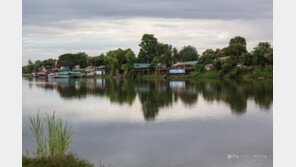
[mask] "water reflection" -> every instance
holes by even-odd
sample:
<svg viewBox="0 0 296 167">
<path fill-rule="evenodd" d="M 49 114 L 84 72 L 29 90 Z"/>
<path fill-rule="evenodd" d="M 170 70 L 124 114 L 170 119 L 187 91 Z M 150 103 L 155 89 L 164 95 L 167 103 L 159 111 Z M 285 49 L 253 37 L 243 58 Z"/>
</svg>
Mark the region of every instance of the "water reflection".
<svg viewBox="0 0 296 167">
<path fill-rule="evenodd" d="M 66 99 L 81 98 L 85 98 L 88 96 L 99 96 L 106 97 L 113 103 L 132 105 L 138 95 L 141 104 L 144 117 L 147 120 L 154 120 L 158 114 L 159 110 L 162 108 L 170 106 L 174 103 L 180 101 L 186 106 L 196 105 L 199 95 L 208 102 L 221 102 L 228 105 L 234 114 L 240 115 L 246 112 L 247 104 L 247 100 L 253 100 L 260 108 L 268 110 L 272 105 L 273 97 L 273 82 L 269 79 L 262 80 L 252 79 L 239 80 L 229 79 L 190 79 L 182 80 L 148 79 L 144 80 L 134 79 L 57 79 L 44 80 L 28 79 L 36 81 L 36 86 L 48 90 L 56 90 L 62 98 Z"/>
</svg>

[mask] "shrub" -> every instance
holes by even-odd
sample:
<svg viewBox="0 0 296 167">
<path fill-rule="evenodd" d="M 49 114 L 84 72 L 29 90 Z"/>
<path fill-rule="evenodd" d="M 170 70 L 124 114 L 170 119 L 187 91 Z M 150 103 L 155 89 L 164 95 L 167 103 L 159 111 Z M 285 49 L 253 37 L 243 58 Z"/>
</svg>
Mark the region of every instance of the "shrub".
<svg viewBox="0 0 296 167">
<path fill-rule="evenodd" d="M 215 59 L 213 62 L 213 69 L 217 71 L 221 70 L 221 67 L 222 63 L 220 59 Z"/>
</svg>

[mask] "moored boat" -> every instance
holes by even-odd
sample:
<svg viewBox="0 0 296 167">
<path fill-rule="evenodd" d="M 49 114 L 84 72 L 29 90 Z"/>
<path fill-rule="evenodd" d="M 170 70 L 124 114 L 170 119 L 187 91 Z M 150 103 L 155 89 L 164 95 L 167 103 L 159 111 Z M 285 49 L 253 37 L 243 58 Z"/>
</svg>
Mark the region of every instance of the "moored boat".
<svg viewBox="0 0 296 167">
<path fill-rule="evenodd" d="M 48 74 L 44 72 L 38 72 L 36 73 L 32 73 L 32 76 L 36 78 L 47 78 Z"/>
<path fill-rule="evenodd" d="M 69 71 L 60 71 L 59 73 L 58 71 L 56 78 L 70 78 Z"/>
<path fill-rule="evenodd" d="M 56 78 L 81 78 L 85 76 L 83 73 L 76 71 L 60 71 L 62 72 L 58 72 L 56 76 Z"/>
<path fill-rule="evenodd" d="M 56 78 L 57 74 L 55 73 L 49 73 L 48 76 L 48 78 Z"/>
<path fill-rule="evenodd" d="M 71 78 L 81 78 L 85 76 L 86 75 L 82 73 L 77 71 L 70 71 L 69 75 L 70 75 Z"/>
</svg>

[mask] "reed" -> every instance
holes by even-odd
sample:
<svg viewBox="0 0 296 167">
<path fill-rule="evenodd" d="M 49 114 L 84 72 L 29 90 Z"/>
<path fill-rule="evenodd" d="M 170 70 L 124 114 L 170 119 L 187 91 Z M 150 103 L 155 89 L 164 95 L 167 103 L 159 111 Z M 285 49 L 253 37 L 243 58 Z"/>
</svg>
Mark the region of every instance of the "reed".
<svg viewBox="0 0 296 167">
<path fill-rule="evenodd" d="M 36 156 L 46 158 L 44 157 L 53 158 L 59 157 L 67 155 L 66 154 L 70 149 L 72 142 L 72 138 L 71 140 L 72 134 L 73 134 L 71 128 L 73 127 L 66 121 L 64 121 L 60 118 L 56 118 L 55 113 L 54 111 L 52 115 L 47 115 L 46 117 L 42 119 L 39 114 L 39 113 L 35 116 L 31 116 L 29 119 L 29 126 L 33 137 L 30 137 L 32 140 L 36 145 L 36 153 L 35 151 Z"/>
</svg>

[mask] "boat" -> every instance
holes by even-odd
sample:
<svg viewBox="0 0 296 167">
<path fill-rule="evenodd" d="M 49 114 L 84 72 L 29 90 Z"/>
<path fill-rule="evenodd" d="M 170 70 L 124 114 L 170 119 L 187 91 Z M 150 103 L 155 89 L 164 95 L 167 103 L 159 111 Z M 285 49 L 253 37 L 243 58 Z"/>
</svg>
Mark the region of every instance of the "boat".
<svg viewBox="0 0 296 167">
<path fill-rule="evenodd" d="M 47 77 L 50 78 L 56 78 L 57 74 L 55 73 L 49 73 Z"/>
<path fill-rule="evenodd" d="M 70 71 L 69 76 L 70 74 L 70 78 L 80 78 L 85 77 L 85 74 L 82 73 L 77 71 Z"/>
<path fill-rule="evenodd" d="M 47 78 L 48 74 L 44 72 L 38 72 L 36 73 L 32 73 L 32 76 L 36 78 Z"/>
<path fill-rule="evenodd" d="M 77 71 L 60 71 L 62 72 L 58 72 L 56 76 L 56 78 L 80 78 L 85 77 L 85 74 L 82 73 Z"/>
<path fill-rule="evenodd" d="M 69 71 L 61 71 L 57 73 L 56 78 L 70 78 Z"/>
</svg>

